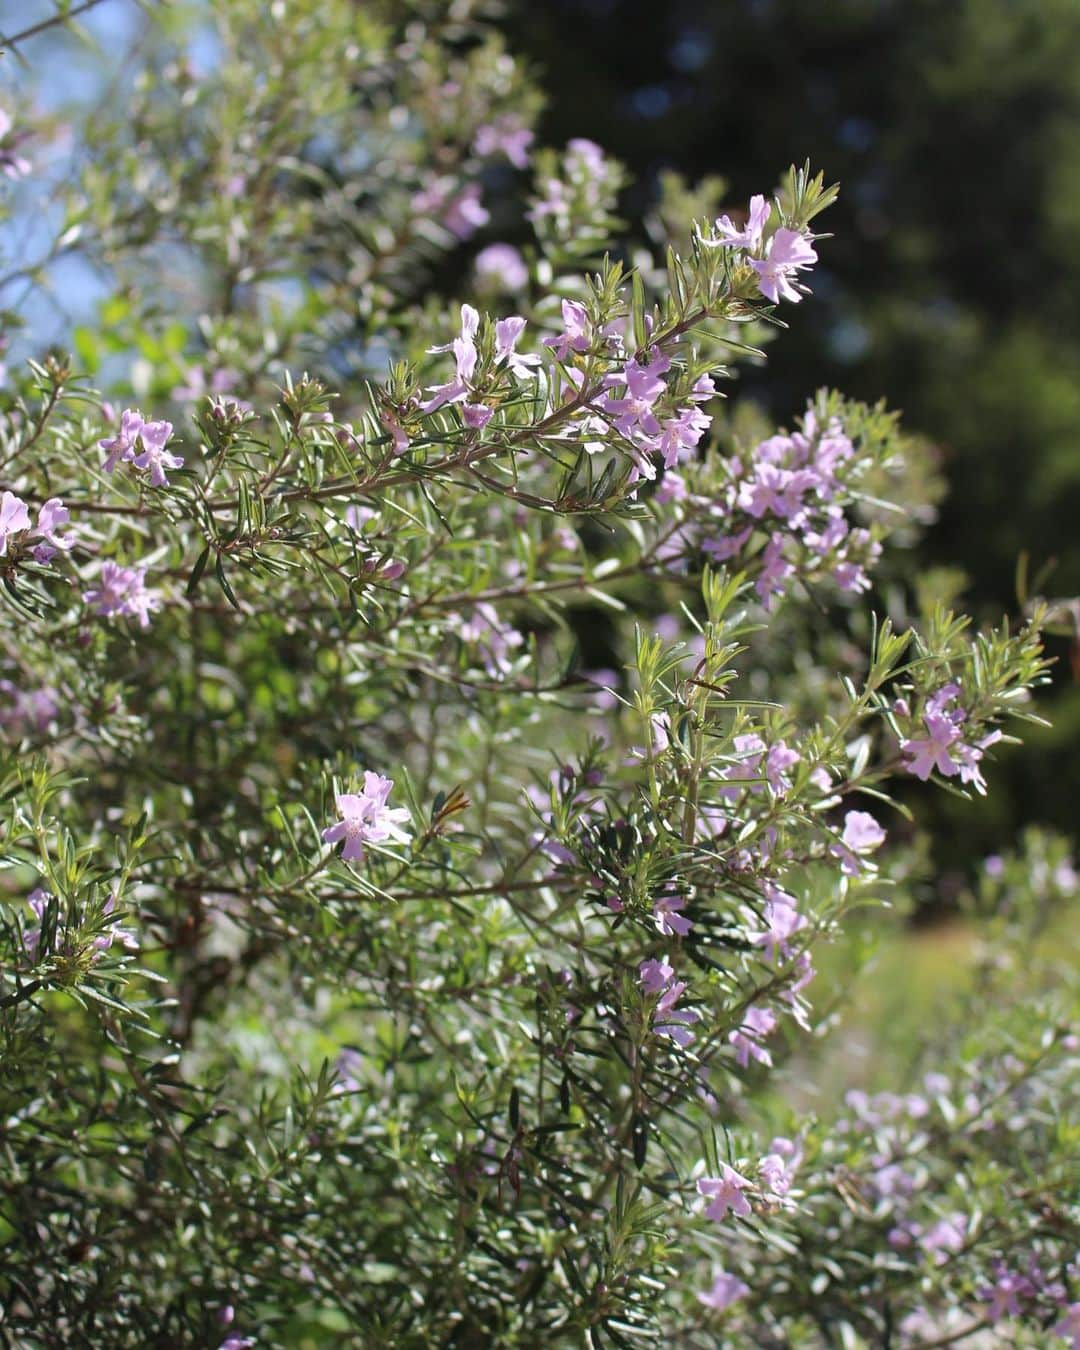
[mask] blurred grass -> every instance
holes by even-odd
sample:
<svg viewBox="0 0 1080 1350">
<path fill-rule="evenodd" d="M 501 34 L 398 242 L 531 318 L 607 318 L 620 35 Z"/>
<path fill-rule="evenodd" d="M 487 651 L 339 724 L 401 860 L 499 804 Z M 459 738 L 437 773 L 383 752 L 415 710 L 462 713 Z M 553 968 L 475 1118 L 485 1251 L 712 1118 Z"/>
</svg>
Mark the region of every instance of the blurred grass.
<svg viewBox="0 0 1080 1350">
<path fill-rule="evenodd" d="M 959 918 L 930 926 L 907 927 L 899 917 L 866 929 L 821 954 L 817 988 L 840 989 L 858 959 L 863 963 L 814 1064 L 790 1076 L 795 1084 L 806 1077 L 814 1083 L 812 1100 L 800 1083 L 797 1092 L 801 1104 L 824 1109 L 827 1102 L 839 1100 L 848 1089 L 905 1091 L 917 1088 L 936 1044 L 962 1039 L 987 1016 L 1065 988 L 1080 972 L 1080 924 L 1075 903 L 1058 905 L 1041 931 L 1029 938 L 1003 937 L 997 920 Z"/>
</svg>

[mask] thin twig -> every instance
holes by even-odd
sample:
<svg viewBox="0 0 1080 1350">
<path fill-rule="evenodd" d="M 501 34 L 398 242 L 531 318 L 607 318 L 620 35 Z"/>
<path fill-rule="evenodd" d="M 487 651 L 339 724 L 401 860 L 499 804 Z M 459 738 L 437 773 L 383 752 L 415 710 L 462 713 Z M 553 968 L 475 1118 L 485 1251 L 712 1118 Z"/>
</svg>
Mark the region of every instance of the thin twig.
<svg viewBox="0 0 1080 1350">
<path fill-rule="evenodd" d="M 11 48 L 54 27 L 67 23 L 100 4 L 103 0 L 83 0 L 83 3 L 65 11 L 60 11 L 50 17 L 7 38 L 0 35 L 0 48 Z"/>
</svg>

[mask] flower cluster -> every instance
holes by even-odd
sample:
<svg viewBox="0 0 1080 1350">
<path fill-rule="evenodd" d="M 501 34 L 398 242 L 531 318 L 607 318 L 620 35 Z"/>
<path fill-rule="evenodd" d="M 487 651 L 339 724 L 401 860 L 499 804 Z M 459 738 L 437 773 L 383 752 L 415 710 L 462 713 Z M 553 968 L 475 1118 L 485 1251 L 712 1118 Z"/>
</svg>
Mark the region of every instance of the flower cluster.
<svg viewBox="0 0 1080 1350">
<path fill-rule="evenodd" d="M 103 466 L 106 472 L 113 472 L 119 463 L 131 463 L 136 468 L 148 473 L 150 487 L 168 486 L 166 471 L 181 468 L 185 462 L 183 458 L 165 449 L 174 429 L 168 421 L 146 421 L 138 410 L 126 409 L 121 414 L 120 428 L 114 436 L 99 441 L 99 448 L 106 452 L 106 458 Z"/>
<path fill-rule="evenodd" d="M 857 493 L 857 481 L 868 468 L 837 417 L 823 423 L 811 407 L 794 433 L 773 435 L 755 446 L 746 456 L 733 457 L 723 464 L 727 483 L 720 497 L 708 505 L 708 516 L 723 524 L 723 533 L 706 528 L 700 546 L 709 558 L 720 563 L 743 553 L 755 532 L 765 538 L 755 589 L 766 610 L 788 590 L 795 577 L 829 576 L 842 591 L 861 592 L 869 587 L 867 572 L 880 556 L 881 546 L 867 528 L 852 524 L 844 505 Z"/>
<path fill-rule="evenodd" d="M 681 1048 L 687 1048 L 694 1040 L 696 1035 L 687 1028 L 701 1021 L 700 1014 L 692 1009 L 679 1009 L 676 1005 L 687 987 L 686 982 L 675 980 L 675 970 L 665 959 L 649 959 L 641 964 L 639 970 L 639 982 L 645 994 L 650 997 L 657 997 L 657 1001 L 652 1010 L 652 1028 L 656 1034 L 668 1038 Z"/>
<path fill-rule="evenodd" d="M 83 600 L 98 614 L 104 617 L 129 617 L 137 619 L 142 628 L 148 627 L 151 614 L 162 606 L 161 594 L 146 587 L 146 567 L 141 565 L 126 566 L 107 559 L 101 565 L 96 584 L 84 591 Z"/>
<path fill-rule="evenodd" d="M 485 671 L 492 677 L 505 676 L 512 670 L 515 653 L 525 644 L 524 636 L 510 624 L 501 620 L 495 607 L 488 602 L 477 602 L 466 617 L 454 613 L 447 615 L 446 624 L 448 630 L 455 633 L 466 646 L 475 650 Z"/>
<path fill-rule="evenodd" d="M 463 421 L 469 428 L 482 429 L 490 420 L 495 409 L 488 404 L 473 400 L 477 392 L 475 381 L 479 358 L 478 338 L 481 316 L 473 306 L 464 303 L 461 308 L 461 334 L 449 343 L 429 348 L 431 354 L 452 352 L 455 360 L 455 377 L 449 381 L 426 390 L 429 396 L 420 406 L 421 413 L 431 413 L 446 405 L 460 404 Z M 495 322 L 493 367 L 503 367 L 518 380 L 533 378 L 540 359 L 537 355 L 521 355 L 516 349 L 527 322 L 518 315 Z"/>
<path fill-rule="evenodd" d="M 39 509 L 36 524 L 32 524 L 28 507 L 23 500 L 10 491 L 4 491 L 0 497 L 0 557 L 13 557 L 15 551 L 20 545 L 33 539 L 44 541 L 29 546 L 27 550 L 32 558 L 39 563 L 49 563 L 59 551 L 71 550 L 75 542 L 73 534 L 60 535 L 56 532 L 69 522 L 69 513 L 59 498 L 50 498 Z"/>
<path fill-rule="evenodd" d="M 704 1209 L 705 1218 L 723 1222 L 729 1212 L 737 1217 L 749 1217 L 753 1211 L 746 1191 L 756 1192 L 765 1206 L 782 1205 L 790 1189 L 801 1158 L 801 1151 L 795 1142 L 782 1136 L 771 1140 L 768 1153 L 760 1159 L 756 1169 L 757 1181 L 753 1181 L 728 1164 L 721 1162 L 719 1176 L 698 1178 L 696 1189 L 708 1202 Z"/>
<path fill-rule="evenodd" d="M 962 692 L 958 684 L 950 680 L 927 699 L 921 718 L 922 735 L 904 737 L 900 743 L 905 771 L 924 781 L 936 772 L 945 777 L 958 776 L 963 783 L 972 785 L 981 795 L 986 793 L 986 783 L 979 766 L 985 750 L 1002 739 L 1001 730 L 993 730 L 974 739 L 965 739 L 963 726 L 968 719 L 966 711 L 956 703 Z M 899 716 L 910 720 L 911 712 L 907 699 L 897 699 L 895 710 Z"/>
<path fill-rule="evenodd" d="M 534 132 L 526 126 L 520 117 L 512 113 L 501 115 L 491 122 L 484 123 L 477 130 L 472 147 L 477 155 L 486 158 L 501 154 L 517 169 L 526 169 L 530 161 L 529 150 L 535 138 Z"/>
<path fill-rule="evenodd" d="M 344 861 L 364 861 L 366 845 L 380 845 L 390 841 L 406 843 L 410 836 L 401 826 L 410 819 L 407 809 L 389 807 L 388 798 L 394 782 L 372 771 L 365 771 L 361 793 L 336 794 L 336 805 L 341 819 L 321 832 L 324 843 L 335 844 L 344 840 L 341 856 Z"/>
<path fill-rule="evenodd" d="M 702 240 L 707 243 L 746 251 L 746 262 L 755 274 L 758 290 L 775 305 L 781 298 L 797 304 L 804 290 L 797 281 L 798 272 L 812 267 L 817 262 L 817 254 L 806 231 L 782 226 L 769 230 L 775 206 L 762 195 L 756 195 L 751 199 L 747 223 L 741 229 L 726 215 L 717 220 L 716 227 L 722 237 L 717 240 Z"/>
<path fill-rule="evenodd" d="M 538 192 L 528 216 L 541 238 L 552 236 L 563 240 L 571 233 L 574 227 L 606 207 L 621 184 L 622 176 L 618 165 L 607 157 L 599 146 L 587 138 L 576 138 L 569 141 L 558 173 L 550 156 L 542 159 L 538 179 Z"/>
<path fill-rule="evenodd" d="M 39 734 L 45 731 L 56 718 L 61 708 L 61 702 L 56 690 L 47 686 L 30 689 L 20 688 L 11 679 L 0 679 L 0 725 L 9 729 L 17 736 Z"/>
<path fill-rule="evenodd" d="M 659 456 L 665 469 L 670 469 L 692 456 L 713 419 L 697 405 L 713 398 L 715 387 L 710 377 L 702 376 L 686 394 L 687 402 L 668 415 L 660 416 L 657 404 L 668 389 L 663 377 L 671 370 L 671 358 L 664 352 L 655 350 L 627 360 L 620 371 L 608 375 L 604 382 L 608 392 L 598 406 L 607 420 L 628 444 L 633 464 L 629 480 L 634 483 L 640 477 L 654 480 L 657 471 L 652 457 Z"/>
<path fill-rule="evenodd" d="M 93 936 L 81 954 L 92 965 L 118 941 L 128 952 L 138 951 L 141 945 L 139 937 L 133 930 L 123 926 L 119 921 L 121 916 L 116 914 L 117 898 L 115 893 L 109 896 L 100 913 L 107 921 L 104 928 Z M 23 929 L 23 947 L 28 958 L 34 963 L 38 960 L 41 947 L 42 932 L 47 910 L 55 901 L 51 893 L 39 885 L 26 898 L 37 924 Z M 63 959 L 80 955 L 80 948 L 73 944 L 72 937 L 75 930 L 66 935 L 54 954 Z M 79 916 L 79 922 L 85 922 L 88 917 L 85 913 Z"/>
</svg>

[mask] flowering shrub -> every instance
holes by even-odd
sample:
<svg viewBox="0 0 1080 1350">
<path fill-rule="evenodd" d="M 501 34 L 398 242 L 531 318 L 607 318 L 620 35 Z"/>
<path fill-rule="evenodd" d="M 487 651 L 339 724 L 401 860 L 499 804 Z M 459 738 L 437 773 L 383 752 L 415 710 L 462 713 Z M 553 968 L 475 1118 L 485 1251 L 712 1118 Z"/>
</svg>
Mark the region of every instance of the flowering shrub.
<svg viewBox="0 0 1080 1350">
<path fill-rule="evenodd" d="M 832 188 L 803 168 L 735 215 L 702 214 L 662 256 L 629 256 L 616 234 L 621 169 L 588 140 L 534 150 L 535 100 L 513 60 L 464 6 L 271 6 L 235 0 L 215 7 L 216 59 L 199 75 L 184 57 L 185 30 L 155 33 L 121 118 L 86 140 L 51 257 L 77 251 L 108 271 L 117 297 L 72 334 L 76 357 L 40 352 L 8 379 L 0 414 L 2 846 L 0 1327 L 17 1344 L 945 1344 L 990 1327 L 1077 1339 L 1076 1230 L 1065 1179 L 1076 1132 L 1057 1115 L 1076 1045 L 1064 991 L 1035 986 L 1021 1014 L 1001 995 L 978 1031 L 889 1062 L 896 1081 L 833 1106 L 788 1090 L 813 1081 L 873 904 L 919 885 L 918 846 L 893 795 L 917 779 L 984 792 L 989 761 L 1044 676 L 1039 614 L 980 633 L 940 604 L 912 617 L 897 583 L 876 594 L 875 575 L 925 518 L 937 488 L 923 451 L 890 413 L 820 391 L 779 431 L 720 401 L 736 370 L 812 290 Z M 1041 877 L 1016 871 L 995 922 L 1033 933 L 1032 909 L 1070 887 L 1064 855 Z M 532 242 L 471 242 L 517 194 Z M 34 182 L 33 137 L 8 191 Z"/>
</svg>

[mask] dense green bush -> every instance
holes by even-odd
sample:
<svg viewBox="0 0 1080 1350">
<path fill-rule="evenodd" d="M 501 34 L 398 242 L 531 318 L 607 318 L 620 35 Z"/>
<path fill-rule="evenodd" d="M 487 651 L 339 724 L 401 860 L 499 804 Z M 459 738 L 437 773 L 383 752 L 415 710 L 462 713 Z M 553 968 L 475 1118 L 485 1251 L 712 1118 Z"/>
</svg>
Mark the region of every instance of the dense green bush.
<svg viewBox="0 0 1080 1350">
<path fill-rule="evenodd" d="M 0 401 L 0 840 L 0 1334 L 9 1345 L 942 1345 L 990 1332 L 1021 1345 L 1077 1337 L 1075 1130 L 1059 1109 L 1076 1080 L 1070 969 L 1060 950 L 1076 882 L 1065 840 L 1037 834 L 991 860 L 962 897 L 982 943 L 941 984 L 937 1021 L 876 1008 L 858 974 L 883 936 L 882 970 L 899 949 L 881 906 L 902 917 L 936 879 L 896 786 L 917 779 L 980 798 L 1003 732 L 1037 720 L 1029 692 L 1046 679 L 1042 609 L 982 630 L 906 580 L 905 558 L 941 491 L 931 458 L 886 409 L 815 391 L 787 431 L 720 402 L 732 370 L 809 305 L 818 257 L 845 247 L 819 232 L 836 192 L 805 167 L 728 215 L 672 180 L 652 222 L 655 249 L 620 245 L 621 168 L 590 140 L 535 148 L 536 93 L 474 5 L 228 2 L 146 15 L 80 63 L 52 27 L 11 43 L 28 62 L 3 135 L 11 305 L 9 369 Z M 56 70 L 38 48 L 97 76 L 58 115 L 31 109 Z M 518 213 L 533 233 L 520 250 L 479 230 Z M 50 345 L 44 298 L 60 306 L 71 356 Z"/>
</svg>

